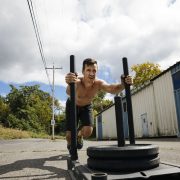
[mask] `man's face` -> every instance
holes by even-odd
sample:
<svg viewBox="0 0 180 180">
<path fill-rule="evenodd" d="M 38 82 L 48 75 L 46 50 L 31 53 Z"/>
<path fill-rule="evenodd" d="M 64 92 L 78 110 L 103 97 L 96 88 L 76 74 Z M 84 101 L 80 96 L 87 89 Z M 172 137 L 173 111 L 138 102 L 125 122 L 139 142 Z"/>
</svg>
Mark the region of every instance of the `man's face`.
<svg viewBox="0 0 180 180">
<path fill-rule="evenodd" d="M 98 64 L 95 64 L 91 65 L 87 66 L 89 65 L 85 65 L 85 69 L 83 70 L 83 74 L 85 78 L 86 79 L 90 80 L 94 80 L 96 78 L 97 68 L 98 70 L 97 65 Z"/>
</svg>

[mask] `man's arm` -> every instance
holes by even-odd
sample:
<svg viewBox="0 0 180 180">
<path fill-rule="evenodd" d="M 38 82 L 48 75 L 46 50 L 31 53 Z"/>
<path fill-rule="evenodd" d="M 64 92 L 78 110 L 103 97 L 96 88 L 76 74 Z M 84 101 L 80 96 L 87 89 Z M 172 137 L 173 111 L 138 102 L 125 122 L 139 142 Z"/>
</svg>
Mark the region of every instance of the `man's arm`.
<svg viewBox="0 0 180 180">
<path fill-rule="evenodd" d="M 70 85 L 68 83 L 66 90 L 66 94 L 69 95 L 70 95 Z"/>
<path fill-rule="evenodd" d="M 65 80 L 67 84 L 66 92 L 68 96 L 69 94 L 70 96 L 70 83 L 73 82 L 76 84 L 78 82 L 82 79 L 82 77 L 78 77 L 78 74 L 76 73 L 69 73 L 65 76 Z"/>
<path fill-rule="evenodd" d="M 107 84 L 106 82 L 102 81 L 101 81 L 100 85 L 100 89 L 104 90 L 106 92 L 113 94 L 118 94 L 120 92 L 124 90 L 124 84 Z"/>
<path fill-rule="evenodd" d="M 100 81 L 100 89 L 101 89 L 109 93 L 113 94 L 117 94 L 125 89 L 124 83 L 131 85 L 133 84 L 133 80 L 131 76 L 127 76 L 127 77 L 122 76 L 121 79 L 121 83 L 117 84 L 108 84 L 104 81 Z"/>
</svg>

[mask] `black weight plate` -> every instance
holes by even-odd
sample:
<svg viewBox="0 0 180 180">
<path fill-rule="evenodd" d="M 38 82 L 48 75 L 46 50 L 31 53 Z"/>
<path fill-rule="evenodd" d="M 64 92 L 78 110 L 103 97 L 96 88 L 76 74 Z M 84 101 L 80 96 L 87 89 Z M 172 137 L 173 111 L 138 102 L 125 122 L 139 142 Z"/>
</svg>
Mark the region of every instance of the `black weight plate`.
<svg viewBox="0 0 180 180">
<path fill-rule="evenodd" d="M 117 145 L 103 146 L 96 146 L 88 147 L 87 150 L 87 154 L 90 158 L 101 159 L 131 159 L 136 158 L 147 157 L 151 156 L 156 157 L 159 153 L 159 148 L 157 145 L 145 144 L 136 144 L 134 145 L 126 145 L 122 147 L 118 147 Z"/>
<path fill-rule="evenodd" d="M 121 171 L 125 172 L 134 171 L 140 171 L 154 168 L 159 166 L 160 160 L 160 158 L 158 157 L 154 158 L 151 159 L 149 158 L 136 159 L 118 160 L 108 160 L 88 158 L 87 163 L 88 167 L 92 169 L 100 170 L 113 171 Z"/>
</svg>

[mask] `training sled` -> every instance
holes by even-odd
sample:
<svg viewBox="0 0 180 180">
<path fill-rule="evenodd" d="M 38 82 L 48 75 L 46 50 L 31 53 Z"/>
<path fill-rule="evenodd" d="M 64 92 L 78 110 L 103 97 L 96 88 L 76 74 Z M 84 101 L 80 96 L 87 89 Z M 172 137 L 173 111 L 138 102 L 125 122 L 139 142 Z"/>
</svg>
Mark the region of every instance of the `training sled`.
<svg viewBox="0 0 180 180">
<path fill-rule="evenodd" d="M 125 83 L 125 88 L 127 107 L 128 116 L 129 136 L 129 140 L 130 144 L 125 144 L 124 132 L 123 125 L 123 121 L 122 100 L 120 96 L 115 96 L 114 100 L 115 102 L 116 127 L 117 129 L 117 145 L 97 146 L 87 147 L 87 163 L 82 163 L 78 160 L 77 147 L 77 121 L 76 116 L 75 93 L 75 84 L 70 82 L 70 90 L 71 112 L 70 116 L 71 120 L 71 146 L 72 148 L 70 154 L 67 158 L 67 165 L 69 174 L 71 179 L 82 180 L 100 180 L 131 179 L 169 179 L 171 180 L 176 179 L 180 179 L 180 166 L 160 161 L 159 152 L 159 148 L 157 145 L 149 144 L 136 144 L 135 142 L 134 129 L 131 97 L 130 90 L 130 85 Z M 129 74 L 128 69 L 127 58 L 123 58 L 123 66 L 125 78 Z M 75 62 L 74 57 L 72 54 L 70 57 L 70 72 L 75 72 Z"/>
<path fill-rule="evenodd" d="M 72 180 L 108 180 L 135 179 L 141 179 L 158 180 L 162 180 L 166 179 L 173 180 L 179 180 L 180 178 L 180 166 L 175 165 L 163 162 L 160 163 L 158 167 L 147 170 L 130 172 L 120 172 L 104 171 L 100 171 L 92 169 L 87 166 L 87 164 L 82 164 L 78 161 L 72 161 L 70 157 L 68 157 L 67 162 L 68 172 Z"/>
</svg>

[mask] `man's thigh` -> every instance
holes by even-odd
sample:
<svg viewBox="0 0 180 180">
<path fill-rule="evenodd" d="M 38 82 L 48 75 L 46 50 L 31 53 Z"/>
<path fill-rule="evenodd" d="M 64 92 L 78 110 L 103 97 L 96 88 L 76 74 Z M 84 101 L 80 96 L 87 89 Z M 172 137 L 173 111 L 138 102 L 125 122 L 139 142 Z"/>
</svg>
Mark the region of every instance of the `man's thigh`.
<svg viewBox="0 0 180 180">
<path fill-rule="evenodd" d="M 81 121 L 81 126 L 87 128 L 85 129 L 90 128 L 92 127 L 94 123 L 93 122 L 93 113 L 92 106 L 90 105 L 85 107 L 81 110 L 80 115 L 80 117 L 79 117 Z"/>
</svg>

